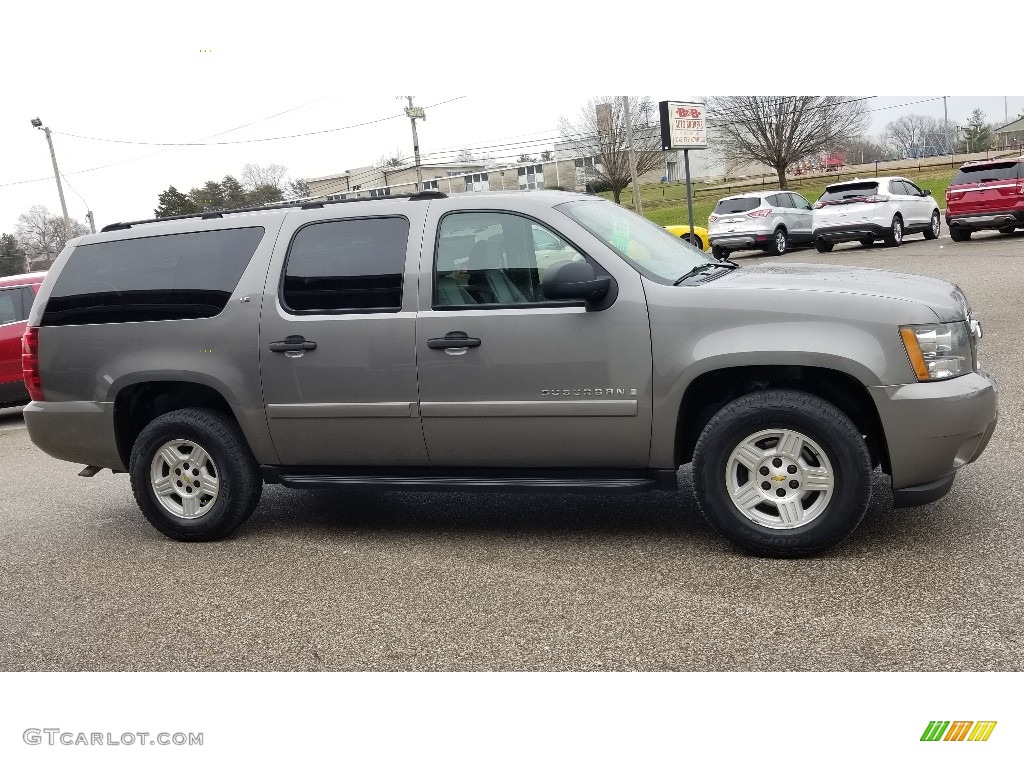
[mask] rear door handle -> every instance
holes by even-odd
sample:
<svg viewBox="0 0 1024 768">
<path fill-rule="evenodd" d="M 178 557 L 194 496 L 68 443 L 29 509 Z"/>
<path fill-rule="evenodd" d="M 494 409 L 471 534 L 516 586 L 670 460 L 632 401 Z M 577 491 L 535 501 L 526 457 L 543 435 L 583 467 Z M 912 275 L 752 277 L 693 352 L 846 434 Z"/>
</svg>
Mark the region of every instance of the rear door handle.
<svg viewBox="0 0 1024 768">
<path fill-rule="evenodd" d="M 277 341 L 269 343 L 269 349 L 273 352 L 296 352 L 311 351 L 317 349 L 317 343 L 314 341 L 307 341 L 302 335 L 293 335 L 288 337 L 283 341 Z"/>
<path fill-rule="evenodd" d="M 449 332 L 445 337 L 429 339 L 427 343 L 429 349 L 453 349 L 479 347 L 482 343 L 479 338 L 469 337 L 465 332 Z"/>
</svg>

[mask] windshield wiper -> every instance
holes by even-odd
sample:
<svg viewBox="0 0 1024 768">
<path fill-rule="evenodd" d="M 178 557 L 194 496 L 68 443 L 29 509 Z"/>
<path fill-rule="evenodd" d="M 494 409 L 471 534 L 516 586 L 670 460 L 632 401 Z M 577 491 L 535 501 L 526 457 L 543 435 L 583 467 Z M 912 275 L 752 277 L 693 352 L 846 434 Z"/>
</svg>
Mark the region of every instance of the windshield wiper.
<svg viewBox="0 0 1024 768">
<path fill-rule="evenodd" d="M 697 275 L 714 268 L 725 268 L 731 270 L 737 268 L 739 264 L 732 262 L 718 262 L 711 262 L 697 265 L 679 278 L 672 285 L 677 286 L 689 278 Z"/>
</svg>

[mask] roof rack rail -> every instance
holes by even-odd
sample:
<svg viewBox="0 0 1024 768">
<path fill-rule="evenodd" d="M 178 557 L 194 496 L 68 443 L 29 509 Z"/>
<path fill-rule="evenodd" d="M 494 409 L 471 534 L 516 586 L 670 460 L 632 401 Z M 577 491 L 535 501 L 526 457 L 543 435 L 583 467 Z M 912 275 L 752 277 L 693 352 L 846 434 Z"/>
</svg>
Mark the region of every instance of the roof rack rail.
<svg viewBox="0 0 1024 768">
<path fill-rule="evenodd" d="M 335 200 L 312 201 L 308 200 L 269 205 L 201 212 L 125 222 L 116 222 L 103 227 L 99 232 L 107 232 L 128 229 L 135 225 L 182 220 L 194 218 L 207 219 L 223 218 L 224 214 L 255 212 L 291 208 L 298 208 L 304 210 L 322 208 L 328 205 L 396 199 L 421 200 L 448 198 L 447 194 L 434 190 L 424 190 L 418 192 L 370 197 L 360 197 Z"/>
</svg>

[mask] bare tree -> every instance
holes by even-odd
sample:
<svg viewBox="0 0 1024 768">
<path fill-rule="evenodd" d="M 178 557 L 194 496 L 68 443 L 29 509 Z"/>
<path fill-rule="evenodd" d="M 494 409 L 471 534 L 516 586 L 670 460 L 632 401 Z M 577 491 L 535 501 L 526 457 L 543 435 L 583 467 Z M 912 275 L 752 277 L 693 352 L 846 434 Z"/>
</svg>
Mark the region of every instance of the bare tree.
<svg viewBox="0 0 1024 768">
<path fill-rule="evenodd" d="M 545 162 L 554 160 L 554 153 L 550 150 L 546 150 L 540 153 L 540 160 Z"/>
<path fill-rule="evenodd" d="M 458 151 L 455 161 L 459 163 L 467 163 L 476 162 L 478 159 L 475 154 L 469 149 L 464 147 Z"/>
<path fill-rule="evenodd" d="M 596 186 L 606 187 L 612 192 L 616 203 L 620 202 L 621 192 L 630 184 L 631 176 L 625 121 L 621 97 L 600 97 L 589 100 L 574 122 L 564 117 L 560 119 L 559 128 L 564 140 L 570 144 L 576 157 L 582 160 L 589 171 L 588 158 L 593 160 L 592 176 Z M 663 166 L 665 161 L 661 146 L 660 129 L 657 104 L 647 97 L 629 96 L 629 109 L 633 132 L 638 176 Z"/>
<path fill-rule="evenodd" d="M 862 101 L 840 96 L 806 96 L 784 97 L 762 96 L 728 96 L 708 99 L 708 124 L 721 141 L 721 154 L 727 162 L 735 164 L 755 162 L 769 166 L 777 171 L 780 188 L 786 189 L 786 170 L 789 165 L 813 155 L 836 150 L 844 143 L 863 134 L 867 122 Z"/>
<path fill-rule="evenodd" d="M 926 154 L 941 154 L 948 151 L 947 136 L 953 137 L 957 132 L 952 124 L 947 125 L 944 121 L 930 116 L 917 114 L 906 114 L 888 123 L 882 135 L 882 140 L 889 153 L 899 159 Z"/>
<path fill-rule="evenodd" d="M 16 233 L 17 239 L 24 250 L 31 269 L 48 269 L 70 239 L 90 233 L 90 229 L 76 219 L 70 219 L 71 227 L 70 238 L 65 227 L 63 217 L 51 214 L 45 206 L 36 205 L 18 217 Z"/>
<path fill-rule="evenodd" d="M 251 191 L 261 187 L 271 186 L 284 190 L 283 181 L 287 173 L 287 168 L 279 164 L 272 164 L 265 166 L 250 163 L 244 166 L 241 176 L 241 182 L 247 191 Z"/>
<path fill-rule="evenodd" d="M 402 167 L 409 163 L 408 157 L 399 149 L 397 148 L 389 154 L 380 155 L 376 163 L 376 167 L 389 169 Z"/>
</svg>

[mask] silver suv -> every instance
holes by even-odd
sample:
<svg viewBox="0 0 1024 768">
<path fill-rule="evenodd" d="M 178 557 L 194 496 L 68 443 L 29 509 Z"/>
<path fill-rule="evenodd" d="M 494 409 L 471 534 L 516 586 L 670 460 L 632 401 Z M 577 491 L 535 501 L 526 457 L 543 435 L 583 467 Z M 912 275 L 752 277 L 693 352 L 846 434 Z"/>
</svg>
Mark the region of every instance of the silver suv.
<svg viewBox="0 0 1024 768">
<path fill-rule="evenodd" d="M 779 256 L 793 247 L 812 243 L 813 213 L 811 204 L 800 194 L 781 190 L 746 193 L 725 198 L 719 201 L 709 219 L 708 233 L 715 258 L 726 259 L 732 251 L 755 249 Z"/>
<path fill-rule="evenodd" d="M 25 379 L 33 401 L 23 412 L 33 442 L 54 457 L 87 465 L 82 474 L 128 471 L 137 503 L 155 528 L 176 540 L 209 540 L 228 535 L 252 514 L 265 482 L 293 488 L 370 488 L 614 493 L 676 489 L 678 467 L 691 463 L 698 504 L 712 526 L 753 553 L 777 556 L 807 555 L 833 545 L 855 529 L 869 504 L 874 466 L 891 474 L 896 506 L 930 503 L 947 493 L 959 468 L 981 455 L 996 424 L 996 384 L 978 365 L 979 325 L 960 289 L 944 281 L 848 267 L 804 265 L 744 266 L 716 261 L 654 224 L 608 201 L 569 193 L 533 191 L 446 196 L 439 193 L 246 210 L 118 224 L 69 242 L 47 275 L 33 307 L 23 343 Z"/>
</svg>

